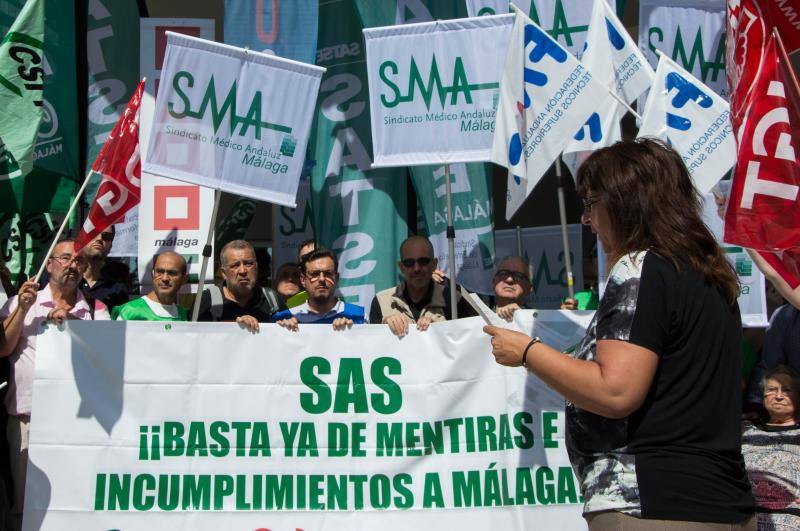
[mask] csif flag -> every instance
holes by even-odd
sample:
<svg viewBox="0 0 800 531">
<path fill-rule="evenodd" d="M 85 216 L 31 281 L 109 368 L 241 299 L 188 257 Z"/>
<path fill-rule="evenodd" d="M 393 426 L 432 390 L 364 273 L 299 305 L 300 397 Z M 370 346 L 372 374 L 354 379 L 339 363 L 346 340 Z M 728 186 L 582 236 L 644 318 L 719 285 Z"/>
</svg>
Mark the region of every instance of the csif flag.
<svg viewBox="0 0 800 531">
<path fill-rule="evenodd" d="M 725 218 L 725 241 L 761 251 L 785 252 L 783 256 L 798 256 L 800 249 L 800 210 L 798 206 L 798 192 L 800 188 L 800 166 L 798 162 L 798 144 L 800 137 L 800 89 L 791 69 L 777 33 L 773 32 L 764 51 L 760 68 L 752 83 L 752 89 L 739 132 L 738 163 L 733 178 L 729 203 Z"/>
<path fill-rule="evenodd" d="M 609 90 L 604 97 L 597 96 L 599 103 L 564 150 L 565 154 L 593 151 L 613 144 L 621 138 L 619 122 L 628 110 L 609 92 L 614 91 L 619 98 L 629 104 L 647 90 L 653 82 L 655 73 L 614 12 L 605 0 L 595 0 L 581 62 L 593 75 L 597 81 Z M 564 156 L 566 164 L 575 176 L 580 155 Z"/>
<path fill-rule="evenodd" d="M 654 137 L 666 141 L 680 154 L 697 189 L 703 194 L 708 193 L 736 162 L 736 149 L 730 119 L 729 105 L 725 100 L 664 54 L 660 54 L 660 58 L 655 75 L 655 80 L 649 94 L 642 117 L 642 124 L 637 137 Z"/>
<path fill-rule="evenodd" d="M 0 157 L 1 165 L 9 170 L 0 172 L 0 180 L 11 179 L 26 175 L 33 169 L 33 153 L 40 124 L 43 116 L 44 64 L 44 53 L 45 9 L 44 0 L 28 0 L 0 44 Z"/>
<path fill-rule="evenodd" d="M 593 74 L 563 47 L 526 16 L 517 9 L 500 86 L 500 98 L 490 160 L 509 169 L 506 215 L 508 219 L 516 212 L 575 133 L 596 108 L 598 99 L 606 95 L 609 91 L 594 79 Z"/>
<path fill-rule="evenodd" d="M 122 218 L 127 211 L 138 204 L 140 199 L 141 171 L 139 139 L 139 129 L 140 107 L 144 90 L 145 81 L 141 80 L 127 105 L 92 166 L 92 170 L 103 177 L 88 215 L 75 242 L 76 253 L 102 231 Z"/>
</svg>

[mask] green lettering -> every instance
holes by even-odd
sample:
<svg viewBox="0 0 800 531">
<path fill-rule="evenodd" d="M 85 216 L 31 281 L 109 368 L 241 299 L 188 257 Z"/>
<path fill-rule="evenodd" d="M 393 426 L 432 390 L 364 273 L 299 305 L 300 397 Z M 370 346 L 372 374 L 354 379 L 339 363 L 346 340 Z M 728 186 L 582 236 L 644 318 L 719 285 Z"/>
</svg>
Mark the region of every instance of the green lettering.
<svg viewBox="0 0 800 531">
<path fill-rule="evenodd" d="M 368 409 L 366 388 L 362 364 L 360 358 L 342 358 L 340 362 L 333 411 L 335 413 L 348 413 L 352 404 L 354 413 L 367 413 Z"/>
<path fill-rule="evenodd" d="M 398 412 L 402 405 L 402 391 L 399 385 L 395 381 L 388 377 L 388 375 L 400 375 L 402 370 L 400 360 L 396 358 L 388 357 L 377 358 L 372 364 L 370 371 L 373 384 L 382 390 L 384 394 L 373 393 L 370 398 L 372 409 L 376 412 L 382 414 L 393 414 Z"/>
<path fill-rule="evenodd" d="M 302 361 L 300 367 L 300 380 L 314 393 L 300 393 L 300 404 L 303 410 L 311 414 L 320 414 L 329 410 L 332 396 L 329 386 L 315 374 L 320 374 L 331 375 L 331 367 L 330 363 L 327 359 L 320 357 L 309 357 Z"/>
</svg>

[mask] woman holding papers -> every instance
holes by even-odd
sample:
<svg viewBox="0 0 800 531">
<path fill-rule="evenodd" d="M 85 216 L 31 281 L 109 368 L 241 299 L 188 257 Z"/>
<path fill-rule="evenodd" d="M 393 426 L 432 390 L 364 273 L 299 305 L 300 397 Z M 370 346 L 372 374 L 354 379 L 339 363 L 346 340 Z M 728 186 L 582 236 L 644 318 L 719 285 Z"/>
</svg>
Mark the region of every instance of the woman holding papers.
<svg viewBox="0 0 800 531">
<path fill-rule="evenodd" d="M 603 299 L 583 339 L 569 357 L 523 333 L 487 326 L 484 330 L 492 336 L 493 353 L 499 363 L 528 369 L 566 397 L 567 447 L 585 499 L 584 514 L 591 530 L 710 529 L 755 529 L 754 504 L 740 449 L 740 360 L 741 325 L 737 299 L 739 291 L 737 276 L 700 216 L 700 197 L 679 154 L 663 143 L 647 138 L 598 150 L 580 167 L 577 179 L 585 210 L 582 220 L 596 233 L 610 261 L 609 279 Z"/>
</svg>

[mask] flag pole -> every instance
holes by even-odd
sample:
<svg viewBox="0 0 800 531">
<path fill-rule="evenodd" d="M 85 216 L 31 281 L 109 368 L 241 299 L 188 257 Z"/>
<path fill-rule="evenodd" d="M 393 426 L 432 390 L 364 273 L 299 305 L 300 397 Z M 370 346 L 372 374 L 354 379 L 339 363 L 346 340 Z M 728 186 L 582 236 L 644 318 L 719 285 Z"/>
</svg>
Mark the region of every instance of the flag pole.
<svg viewBox="0 0 800 531">
<path fill-rule="evenodd" d="M 567 285 L 569 298 L 574 300 L 574 283 L 570 253 L 566 213 L 564 187 L 564 180 L 561 165 L 561 155 L 556 158 L 555 164 L 557 183 L 557 189 L 561 229 L 564 252 L 564 256 L 565 268 L 567 276 Z"/>
<path fill-rule="evenodd" d="M 72 215 L 86 188 L 92 175 L 94 174 L 94 170 L 90 168 L 90 170 L 73 200 L 67 213 L 54 237 L 52 242 L 45 256 L 45 258 L 34 278 L 34 282 L 38 282 L 45 268 L 47 261 L 52 253 L 61 236 L 62 235 L 67 223 Z"/>
<path fill-rule="evenodd" d="M 221 195 L 221 189 L 215 189 L 214 201 L 211 218 L 207 235 L 207 240 L 202 253 L 203 257 L 200 274 L 198 282 L 198 290 L 194 302 L 192 312 L 191 321 L 196 323 L 199 313 L 199 309 L 203 291 L 208 263 L 212 253 L 212 243 L 213 233 L 216 221 Z"/>
<path fill-rule="evenodd" d="M 446 232 L 448 243 L 449 275 L 451 311 L 451 319 L 456 320 L 458 316 L 456 297 L 456 280 L 455 231 L 453 223 L 452 205 L 450 167 L 449 163 L 445 163 L 444 167 L 445 171 L 445 184 L 447 215 L 447 227 Z"/>
</svg>

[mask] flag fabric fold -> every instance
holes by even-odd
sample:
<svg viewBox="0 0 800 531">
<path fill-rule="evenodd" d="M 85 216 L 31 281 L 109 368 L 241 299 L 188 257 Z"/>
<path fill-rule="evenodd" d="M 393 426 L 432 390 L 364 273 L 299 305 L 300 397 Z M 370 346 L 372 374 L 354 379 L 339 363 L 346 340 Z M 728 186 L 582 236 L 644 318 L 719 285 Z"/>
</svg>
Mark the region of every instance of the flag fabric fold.
<svg viewBox="0 0 800 531">
<path fill-rule="evenodd" d="M 642 118 L 642 123 L 637 137 L 654 137 L 666 141 L 681 155 L 696 187 L 701 194 L 706 194 L 729 171 L 736 161 L 736 149 L 733 132 L 730 122 L 730 111 L 728 103 L 694 76 L 662 53 L 654 76 L 655 80 L 649 94 Z"/>
<path fill-rule="evenodd" d="M 509 169 L 506 215 L 510 219 L 534 188 L 574 134 L 596 109 L 599 98 L 604 98 L 608 91 L 594 77 L 592 73 L 564 48 L 531 20 L 517 10 L 500 87 L 500 98 L 493 140 L 491 161 Z"/>
<path fill-rule="evenodd" d="M 564 149 L 564 160 L 574 177 L 580 161 L 586 158 L 587 153 L 611 145 L 621 139 L 619 122 L 628 110 L 609 92 L 614 91 L 619 98 L 630 104 L 651 86 L 655 75 L 653 70 L 614 12 L 605 0 L 595 0 L 590 21 L 585 48 L 581 62 L 593 75 L 598 82 L 609 90 L 605 97 L 598 101 L 596 108 Z"/>
<path fill-rule="evenodd" d="M 138 204 L 140 199 L 141 175 L 141 168 L 139 138 L 140 107 L 144 89 L 144 79 L 139 84 L 92 166 L 92 170 L 103 177 L 88 215 L 75 242 L 76 253 L 102 231 L 122 218 L 126 212 Z"/>
<path fill-rule="evenodd" d="M 43 113 L 44 67 L 45 0 L 28 0 L 0 44 L 0 159 L 6 163 L 2 166 L 13 170 L 0 175 L 0 179 L 10 179 L 23 177 L 32 171 L 34 148 Z"/>
<path fill-rule="evenodd" d="M 725 218 L 725 241 L 763 251 L 793 251 L 796 256 L 800 250 L 800 210 L 798 206 L 798 193 L 800 189 L 800 166 L 798 162 L 798 144 L 800 137 L 800 89 L 774 32 L 765 48 L 758 75 L 753 81 L 751 97 L 739 131 L 738 162 L 733 178 L 729 203 Z"/>
</svg>

